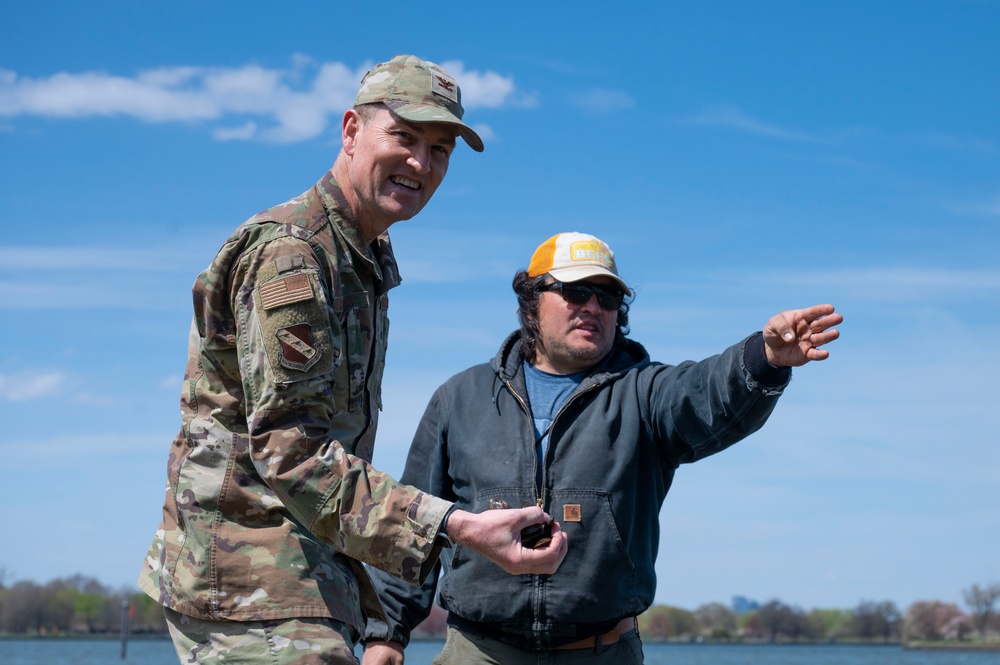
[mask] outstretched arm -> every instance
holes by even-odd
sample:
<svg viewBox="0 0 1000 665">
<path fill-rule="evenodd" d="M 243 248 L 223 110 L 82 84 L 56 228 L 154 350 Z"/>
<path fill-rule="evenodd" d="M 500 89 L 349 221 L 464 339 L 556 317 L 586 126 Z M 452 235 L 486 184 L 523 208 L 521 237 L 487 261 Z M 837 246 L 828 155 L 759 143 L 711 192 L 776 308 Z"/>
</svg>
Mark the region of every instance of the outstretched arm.
<svg viewBox="0 0 1000 665">
<path fill-rule="evenodd" d="M 835 327 L 843 321 L 843 316 L 835 311 L 834 305 L 824 304 L 801 309 L 788 310 L 773 316 L 764 327 L 763 334 L 767 360 L 773 365 L 779 367 L 797 367 L 812 361 L 820 361 L 829 357 L 829 350 L 819 348 L 839 338 L 839 332 Z"/>
</svg>

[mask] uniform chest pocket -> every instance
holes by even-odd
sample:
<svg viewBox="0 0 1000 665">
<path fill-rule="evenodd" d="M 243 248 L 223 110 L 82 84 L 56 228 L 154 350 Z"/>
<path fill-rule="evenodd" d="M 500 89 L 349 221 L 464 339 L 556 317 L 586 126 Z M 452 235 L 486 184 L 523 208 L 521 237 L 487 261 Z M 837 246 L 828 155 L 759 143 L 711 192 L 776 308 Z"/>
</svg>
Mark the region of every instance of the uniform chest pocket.
<svg viewBox="0 0 1000 665">
<path fill-rule="evenodd" d="M 376 340 L 377 331 L 368 302 L 368 294 L 364 291 L 343 294 L 338 298 L 335 306 L 343 334 L 342 345 L 345 350 L 345 359 L 348 378 L 348 410 L 354 412 L 363 408 L 373 347 Z"/>
</svg>

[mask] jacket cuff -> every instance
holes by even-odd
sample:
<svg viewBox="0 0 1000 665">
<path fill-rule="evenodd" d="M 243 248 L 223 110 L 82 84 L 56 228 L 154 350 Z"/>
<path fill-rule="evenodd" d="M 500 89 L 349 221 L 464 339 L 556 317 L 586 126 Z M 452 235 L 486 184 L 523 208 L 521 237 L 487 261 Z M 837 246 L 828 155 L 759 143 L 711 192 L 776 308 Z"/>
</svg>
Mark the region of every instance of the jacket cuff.
<svg viewBox="0 0 1000 665">
<path fill-rule="evenodd" d="M 413 502 L 408 513 L 409 519 L 414 528 L 424 533 L 427 540 L 433 541 L 441 529 L 446 518 L 455 508 L 453 502 L 444 500 L 422 491 L 418 500 Z"/>
<path fill-rule="evenodd" d="M 367 621 L 364 634 L 361 638 L 361 642 L 366 645 L 370 642 L 388 642 L 392 641 L 400 643 L 404 649 L 408 646 L 409 640 L 409 635 L 404 635 L 402 630 L 398 626 L 391 630 L 389 624 L 377 619 L 369 618 Z"/>
<path fill-rule="evenodd" d="M 778 388 L 783 387 L 789 382 L 791 375 L 791 367 L 777 367 L 768 362 L 764 349 L 763 333 L 759 331 L 748 338 L 744 344 L 743 353 L 744 366 L 755 382 L 770 388 Z"/>
<path fill-rule="evenodd" d="M 438 536 L 446 517 L 454 507 L 453 503 L 426 493 L 420 492 L 420 499 L 411 504 L 408 516 L 415 535 L 420 533 L 413 544 L 415 548 L 421 554 L 416 558 L 419 562 L 419 569 L 409 571 L 416 573 L 416 578 L 411 580 L 410 575 L 404 575 L 403 579 L 417 586 L 421 585 L 436 563 L 441 551 L 441 543 Z"/>
<path fill-rule="evenodd" d="M 445 514 L 440 526 L 438 530 L 435 544 L 440 547 L 450 549 L 454 547 L 454 543 L 447 531 L 447 522 L 452 513 L 458 509 L 458 505 L 452 505 Z"/>
</svg>

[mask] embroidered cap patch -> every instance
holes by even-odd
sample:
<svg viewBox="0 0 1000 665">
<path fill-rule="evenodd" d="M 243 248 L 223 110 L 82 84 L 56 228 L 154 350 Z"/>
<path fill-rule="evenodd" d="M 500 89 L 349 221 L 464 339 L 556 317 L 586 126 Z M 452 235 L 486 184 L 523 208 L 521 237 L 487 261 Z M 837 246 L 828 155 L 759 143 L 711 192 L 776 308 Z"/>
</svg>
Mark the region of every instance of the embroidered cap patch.
<svg viewBox="0 0 1000 665">
<path fill-rule="evenodd" d="M 432 91 L 436 94 L 443 97 L 453 103 L 457 103 L 458 99 L 457 84 L 455 80 L 442 72 L 438 71 L 432 73 Z"/>
</svg>

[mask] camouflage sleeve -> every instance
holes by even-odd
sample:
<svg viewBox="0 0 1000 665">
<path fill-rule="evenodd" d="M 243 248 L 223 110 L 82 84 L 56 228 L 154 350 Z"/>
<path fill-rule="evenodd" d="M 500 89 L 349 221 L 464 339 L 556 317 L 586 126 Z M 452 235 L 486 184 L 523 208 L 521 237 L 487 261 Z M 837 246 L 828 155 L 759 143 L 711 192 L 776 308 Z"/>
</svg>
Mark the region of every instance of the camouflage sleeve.
<svg viewBox="0 0 1000 665">
<path fill-rule="evenodd" d="M 433 395 L 419 423 L 410 447 L 405 468 L 401 479 L 421 489 L 442 497 L 455 497 L 453 482 L 447 472 L 447 433 L 449 422 L 447 411 L 446 386 L 441 386 Z M 438 584 L 438 574 L 434 573 L 417 589 L 379 571 L 373 571 L 372 579 L 386 614 L 386 620 L 368 620 L 364 640 L 387 640 L 400 642 L 405 647 L 409 642 L 413 629 L 429 616 Z M 450 573 L 451 552 L 445 552 L 437 567 L 445 566 Z M 468 511 L 469 507 L 459 506 Z"/>
<path fill-rule="evenodd" d="M 436 562 L 435 536 L 450 503 L 401 484 L 355 455 L 362 440 L 374 436 L 374 419 L 365 408 L 351 408 L 352 373 L 359 370 L 346 361 L 357 330 L 346 326 L 335 313 L 321 263 L 307 242 L 294 238 L 279 238 L 248 251 L 233 272 L 230 293 L 237 316 L 237 339 L 240 368 L 245 393 L 250 452 L 255 470 L 296 520 L 340 552 L 418 585 Z M 364 390 L 378 390 L 370 381 L 364 381 Z"/>
</svg>

